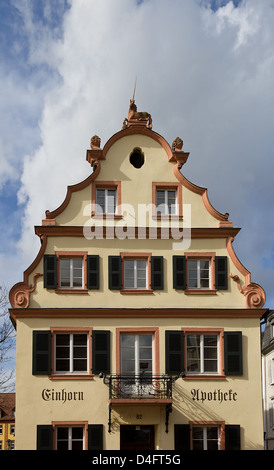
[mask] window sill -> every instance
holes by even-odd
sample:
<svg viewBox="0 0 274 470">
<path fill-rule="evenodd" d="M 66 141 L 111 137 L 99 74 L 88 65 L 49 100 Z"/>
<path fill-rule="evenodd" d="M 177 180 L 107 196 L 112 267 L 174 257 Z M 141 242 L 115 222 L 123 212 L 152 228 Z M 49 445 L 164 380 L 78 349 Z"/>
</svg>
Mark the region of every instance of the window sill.
<svg viewBox="0 0 274 470">
<path fill-rule="evenodd" d="M 65 288 L 59 288 L 54 291 L 58 294 L 86 294 L 88 293 L 88 289 L 83 289 Z"/>
<path fill-rule="evenodd" d="M 92 374 L 67 374 L 69 375 L 63 374 L 59 374 L 61 375 L 55 374 L 51 374 L 49 377 L 50 380 L 92 380 L 94 379 L 94 375 Z"/>
<path fill-rule="evenodd" d="M 108 214 L 104 213 L 102 214 L 98 214 L 92 213 L 92 218 L 97 219 L 122 219 L 123 217 L 123 215 L 121 214 Z"/>
<path fill-rule="evenodd" d="M 183 216 L 182 215 L 170 214 L 164 214 L 160 215 L 154 215 L 152 216 L 152 220 L 183 220 Z"/>
<path fill-rule="evenodd" d="M 154 292 L 154 290 L 150 289 L 121 289 L 120 292 L 122 294 L 153 294 Z"/>
<path fill-rule="evenodd" d="M 190 375 L 186 375 L 182 378 L 185 380 L 226 380 L 226 375 L 222 375 L 220 374 L 216 375 L 212 374 L 204 375 L 206 374 L 192 374 L 194 375 L 188 374 Z"/>
<path fill-rule="evenodd" d="M 187 289 L 184 291 L 186 295 L 196 295 L 194 294 L 199 295 L 215 295 L 217 294 L 217 290 L 215 289 Z"/>
</svg>

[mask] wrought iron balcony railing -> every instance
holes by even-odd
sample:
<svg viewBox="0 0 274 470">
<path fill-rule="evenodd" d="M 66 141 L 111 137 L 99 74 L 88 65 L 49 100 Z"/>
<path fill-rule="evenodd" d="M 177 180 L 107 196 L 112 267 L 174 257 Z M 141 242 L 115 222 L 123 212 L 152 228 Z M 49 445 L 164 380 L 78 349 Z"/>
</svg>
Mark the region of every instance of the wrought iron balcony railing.
<svg viewBox="0 0 274 470">
<path fill-rule="evenodd" d="M 137 376 L 131 375 L 126 376 L 124 375 L 112 375 L 104 377 L 104 382 L 109 384 L 109 399 L 146 399 L 148 400 L 153 399 L 172 399 L 172 384 L 175 378 L 165 375 L 158 376 L 146 374 L 141 374 Z"/>
</svg>

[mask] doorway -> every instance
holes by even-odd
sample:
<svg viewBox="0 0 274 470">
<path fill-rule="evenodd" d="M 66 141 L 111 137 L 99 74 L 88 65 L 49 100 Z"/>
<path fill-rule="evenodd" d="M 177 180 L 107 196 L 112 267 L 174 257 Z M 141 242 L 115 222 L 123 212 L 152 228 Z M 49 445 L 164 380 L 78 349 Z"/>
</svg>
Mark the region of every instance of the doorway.
<svg viewBox="0 0 274 470">
<path fill-rule="evenodd" d="M 154 450 L 154 426 L 150 425 L 144 425 L 140 426 L 134 425 L 120 425 L 120 450 Z"/>
</svg>

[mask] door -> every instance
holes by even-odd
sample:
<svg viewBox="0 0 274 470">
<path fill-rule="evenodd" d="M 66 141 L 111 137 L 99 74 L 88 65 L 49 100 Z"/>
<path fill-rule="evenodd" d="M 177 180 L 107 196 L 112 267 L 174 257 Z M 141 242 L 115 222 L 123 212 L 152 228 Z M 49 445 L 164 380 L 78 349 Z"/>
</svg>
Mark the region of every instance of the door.
<svg viewBox="0 0 274 470">
<path fill-rule="evenodd" d="M 121 334 L 121 392 L 123 396 L 145 396 L 152 393 L 153 352 L 153 334 Z"/>
<path fill-rule="evenodd" d="M 154 426 L 148 425 L 139 426 L 131 425 L 120 425 L 120 450 L 154 450 Z"/>
</svg>

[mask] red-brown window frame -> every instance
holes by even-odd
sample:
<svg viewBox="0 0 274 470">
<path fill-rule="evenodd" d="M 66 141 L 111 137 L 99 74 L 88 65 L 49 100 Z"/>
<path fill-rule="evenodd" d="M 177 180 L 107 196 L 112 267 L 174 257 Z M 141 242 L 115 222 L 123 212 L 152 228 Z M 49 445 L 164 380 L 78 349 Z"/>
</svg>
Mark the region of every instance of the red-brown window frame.
<svg viewBox="0 0 274 470">
<path fill-rule="evenodd" d="M 119 291 L 124 294 L 146 294 L 155 292 L 151 289 L 151 258 L 152 254 L 150 253 L 120 253 L 121 258 L 122 262 L 122 289 Z M 142 259 L 147 261 L 147 288 L 145 289 L 126 289 L 124 286 L 124 261 L 127 260 L 140 260 L 138 259 Z"/>
<path fill-rule="evenodd" d="M 191 421 L 189 422 L 190 426 L 190 449 L 193 450 L 193 428 L 197 426 L 202 427 L 206 427 L 204 426 L 211 427 L 218 427 L 220 430 L 220 446 L 219 450 L 225 450 L 225 422 L 223 421 Z"/>
<path fill-rule="evenodd" d="M 53 450 L 57 450 L 56 441 L 56 437 L 57 427 L 82 427 L 84 431 L 83 438 L 83 450 L 87 450 L 88 448 L 88 422 L 86 421 L 54 421 L 52 422 L 53 432 Z"/>
<path fill-rule="evenodd" d="M 77 252 L 63 251 L 65 252 L 60 251 L 56 251 L 55 253 L 57 257 L 57 289 L 54 291 L 57 293 L 88 293 L 87 284 L 87 252 Z M 82 281 L 82 288 L 65 288 L 60 286 L 60 260 L 61 258 L 65 258 L 70 259 L 75 258 L 82 259 L 83 264 L 82 271 L 83 276 Z"/>
<path fill-rule="evenodd" d="M 215 294 L 218 292 L 215 288 L 215 260 L 216 252 L 191 252 L 189 253 L 185 252 L 186 260 L 186 283 L 187 287 L 184 292 L 186 294 L 195 294 L 199 295 L 210 294 Z M 191 260 L 210 260 L 210 284 L 209 288 L 188 288 L 189 281 L 188 274 L 189 276 L 188 261 Z"/>
<path fill-rule="evenodd" d="M 183 217 L 182 194 L 182 186 L 180 183 L 172 182 L 152 182 L 152 218 L 157 220 L 164 219 L 178 219 Z M 157 202 L 156 194 L 157 190 L 176 190 L 177 212 L 176 214 L 157 214 L 157 209 L 156 200 Z"/>
<path fill-rule="evenodd" d="M 52 374 L 48 377 L 52 380 L 80 380 L 93 379 L 94 375 L 91 371 L 92 367 L 92 333 L 93 327 L 51 327 L 52 342 L 51 343 L 51 366 Z M 59 333 L 69 334 L 86 333 L 88 336 L 88 358 L 87 356 L 88 364 L 88 372 L 81 374 L 77 373 L 69 374 L 58 374 L 54 372 L 55 368 L 55 352 L 54 343 L 55 345 L 54 336 Z"/>
<path fill-rule="evenodd" d="M 92 207 L 92 211 L 91 216 L 97 218 L 95 217 L 114 218 L 122 218 L 121 207 L 121 181 L 94 181 L 92 184 L 92 192 L 91 197 Z M 100 213 L 99 214 L 95 212 L 96 204 L 96 190 L 98 189 L 111 189 L 116 190 L 116 211 L 114 214 Z"/>
<path fill-rule="evenodd" d="M 214 380 L 223 379 L 226 377 L 224 373 L 224 328 L 182 328 L 182 331 L 184 331 L 185 335 L 190 334 L 217 334 L 219 337 L 218 361 L 219 365 L 219 371 L 215 374 L 210 373 L 208 374 L 191 374 L 187 373 L 187 343 L 185 338 L 184 353 L 184 369 L 186 373 L 184 380 L 190 379 L 191 380 L 195 379 L 204 380 L 210 380 L 210 379 Z"/>
<path fill-rule="evenodd" d="M 121 352 L 120 348 L 121 344 L 121 334 L 134 334 L 132 335 L 140 334 L 138 335 L 149 333 L 154 334 L 154 366 L 153 375 L 159 375 L 160 368 L 159 347 L 159 327 L 139 327 L 141 328 L 135 327 L 128 327 L 123 328 L 116 328 L 116 367 L 117 375 L 121 375 Z"/>
</svg>

